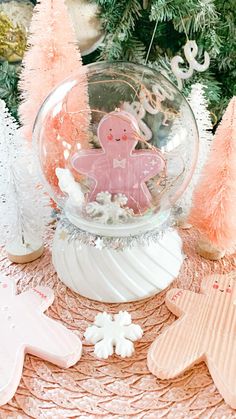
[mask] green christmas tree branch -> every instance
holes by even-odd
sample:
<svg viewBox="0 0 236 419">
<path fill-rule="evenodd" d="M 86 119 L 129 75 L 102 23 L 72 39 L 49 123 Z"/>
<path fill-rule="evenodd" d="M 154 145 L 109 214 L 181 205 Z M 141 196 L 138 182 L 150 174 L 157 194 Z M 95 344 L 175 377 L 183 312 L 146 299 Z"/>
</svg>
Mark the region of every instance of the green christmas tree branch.
<svg viewBox="0 0 236 419">
<path fill-rule="evenodd" d="M 187 39 L 195 40 L 199 49 L 198 61 L 200 61 L 204 51 L 208 51 L 211 59 L 210 69 L 204 73 L 195 73 L 192 79 L 186 81 L 183 93 L 187 94 L 192 83 L 199 81 L 207 86 L 206 94 L 211 111 L 219 120 L 230 98 L 235 95 L 236 83 L 236 17 L 234 0 L 133 0 L 126 1 L 115 0 L 92 0 L 100 5 L 100 14 L 105 32 L 105 39 L 98 59 L 115 60 L 121 59 L 144 63 L 156 22 L 157 26 L 152 47 L 150 52 L 148 64 L 162 72 L 174 82 L 175 80 L 170 68 L 170 59 L 177 54 L 183 56 L 183 47 Z"/>
<path fill-rule="evenodd" d="M 0 63 L 0 99 L 3 99 L 5 102 L 12 115 L 17 119 L 17 115 L 19 102 L 18 83 L 19 77 L 19 66 L 10 64 L 6 61 Z"/>
<path fill-rule="evenodd" d="M 191 84 L 198 81 L 207 86 L 206 92 L 209 108 L 219 121 L 231 97 L 236 94 L 236 23 L 235 0 L 102 0 L 87 0 L 100 5 L 100 16 L 105 34 L 105 38 L 100 50 L 83 59 L 85 64 L 98 60 L 126 60 L 144 64 L 157 21 L 157 25 L 152 46 L 148 59 L 148 65 L 160 71 L 176 84 L 175 78 L 171 70 L 170 63 L 172 56 L 181 55 L 184 59 L 183 48 L 187 39 L 195 40 L 199 49 L 198 61 L 201 62 L 204 51 L 208 51 L 211 61 L 209 70 L 203 73 L 194 73 L 193 77 L 185 82 L 183 93 L 188 95 Z M 16 117 L 19 100 L 17 86 L 19 74 L 19 67 L 3 62 L 0 69 L 0 98 L 5 99 L 12 114 Z"/>
</svg>

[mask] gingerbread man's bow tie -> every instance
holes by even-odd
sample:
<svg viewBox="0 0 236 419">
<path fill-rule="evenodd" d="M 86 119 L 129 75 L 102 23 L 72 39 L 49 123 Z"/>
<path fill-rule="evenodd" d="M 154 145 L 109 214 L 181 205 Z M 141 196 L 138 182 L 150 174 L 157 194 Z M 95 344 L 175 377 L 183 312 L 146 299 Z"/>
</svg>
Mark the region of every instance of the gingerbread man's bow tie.
<svg viewBox="0 0 236 419">
<path fill-rule="evenodd" d="M 126 159 L 121 160 L 113 159 L 113 168 L 122 167 L 120 168 L 125 168 L 126 166 Z"/>
</svg>

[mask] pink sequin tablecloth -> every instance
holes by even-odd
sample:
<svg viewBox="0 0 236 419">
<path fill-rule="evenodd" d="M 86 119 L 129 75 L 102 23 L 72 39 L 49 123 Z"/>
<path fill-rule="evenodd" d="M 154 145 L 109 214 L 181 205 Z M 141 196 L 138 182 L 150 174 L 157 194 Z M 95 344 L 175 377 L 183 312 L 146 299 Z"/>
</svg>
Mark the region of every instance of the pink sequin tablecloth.
<svg viewBox="0 0 236 419">
<path fill-rule="evenodd" d="M 1 271 L 17 279 L 19 292 L 40 284 L 52 287 L 55 292 L 55 301 L 48 311 L 49 316 L 61 322 L 80 336 L 83 341 L 83 355 L 79 362 L 68 370 L 58 368 L 33 356 L 26 356 L 22 378 L 16 394 L 10 402 L 0 408 L 0 419 L 17 419 L 34 418 L 38 419 L 93 418 L 144 418 L 148 419 L 161 418 L 236 418 L 236 412 L 226 405 L 214 385 L 206 367 L 202 362 L 174 380 L 159 380 L 150 374 L 146 365 L 147 350 L 154 338 L 176 319 L 167 309 L 164 302 L 165 291 L 151 298 L 133 303 L 121 304 L 102 304 L 84 298 L 67 289 L 58 279 L 51 262 L 50 245 L 48 245 L 42 258 L 30 264 L 24 265 L 12 265 L 3 252 L 1 256 Z M 84 343 L 83 334 L 87 326 L 92 323 L 96 314 L 105 310 L 114 313 L 122 309 L 129 311 L 134 321 L 141 325 L 144 331 L 144 337 L 135 344 L 136 350 L 134 357 L 124 359 L 114 356 L 106 360 L 97 360 L 93 354 L 93 347 Z M 186 257 L 179 276 L 173 285 L 197 291 L 202 277 L 214 272 L 223 273 L 236 269 L 236 255 L 226 257 L 218 262 L 209 262 L 197 256 L 194 250 L 196 233 L 192 230 L 181 232 L 184 242 L 184 250 Z"/>
</svg>

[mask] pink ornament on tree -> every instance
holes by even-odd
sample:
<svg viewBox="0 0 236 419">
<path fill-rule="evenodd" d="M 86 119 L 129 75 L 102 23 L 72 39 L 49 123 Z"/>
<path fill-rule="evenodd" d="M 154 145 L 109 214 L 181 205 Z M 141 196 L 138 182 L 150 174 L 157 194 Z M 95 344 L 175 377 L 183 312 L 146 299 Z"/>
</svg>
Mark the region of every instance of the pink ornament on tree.
<svg viewBox="0 0 236 419">
<path fill-rule="evenodd" d="M 112 194 L 123 193 L 128 198 L 127 205 L 137 213 L 141 213 L 148 209 L 151 205 L 151 195 L 145 183 L 164 169 L 165 165 L 164 159 L 159 151 L 155 150 L 135 150 L 139 136 L 139 128 L 136 119 L 131 115 L 123 111 L 118 112 L 114 111 L 103 117 L 98 126 L 98 136 L 102 149 L 96 150 L 87 150 L 76 153 L 72 157 L 72 167 L 81 174 L 86 175 L 93 180 L 93 184 L 87 200 L 91 202 L 96 200 L 97 194 L 104 191 L 108 191 Z"/>
</svg>

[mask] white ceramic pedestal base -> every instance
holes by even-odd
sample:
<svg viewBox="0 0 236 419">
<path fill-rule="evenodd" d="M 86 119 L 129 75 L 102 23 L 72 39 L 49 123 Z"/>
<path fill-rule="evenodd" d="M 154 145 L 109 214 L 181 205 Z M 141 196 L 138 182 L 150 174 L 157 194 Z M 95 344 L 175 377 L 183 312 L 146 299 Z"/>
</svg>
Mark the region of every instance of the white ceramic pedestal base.
<svg viewBox="0 0 236 419">
<path fill-rule="evenodd" d="M 161 291 L 169 285 L 178 274 L 183 261 L 182 245 L 182 241 L 176 230 L 168 230 L 163 236 L 158 243 L 153 243 L 147 246 L 137 246 L 120 251 L 112 250 L 105 248 L 101 250 L 91 246 L 84 245 L 75 239 L 69 240 L 69 237 L 59 223 L 55 235 L 52 252 L 53 256 L 53 263 L 60 279 L 71 289 L 88 298 L 103 302 L 126 302 L 146 298 Z"/>
</svg>

